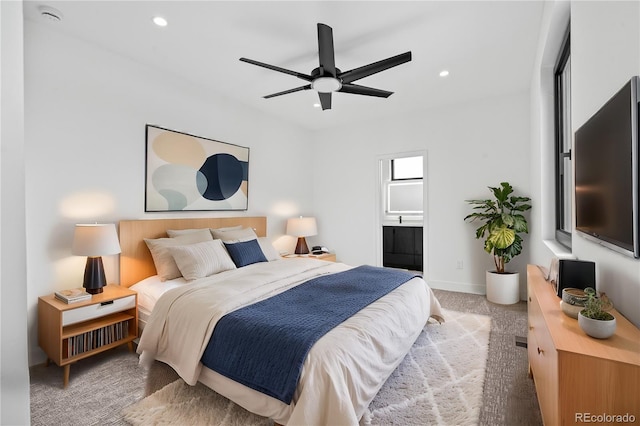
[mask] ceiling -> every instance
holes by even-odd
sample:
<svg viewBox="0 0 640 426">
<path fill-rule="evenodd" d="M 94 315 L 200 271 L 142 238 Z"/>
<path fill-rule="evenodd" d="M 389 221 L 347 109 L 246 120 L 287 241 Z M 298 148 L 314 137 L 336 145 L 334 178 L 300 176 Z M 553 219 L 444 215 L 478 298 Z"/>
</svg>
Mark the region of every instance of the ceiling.
<svg viewBox="0 0 640 426">
<path fill-rule="evenodd" d="M 24 1 L 25 18 L 31 21 L 90 42 L 144 64 L 164 70 L 176 78 L 185 79 L 203 89 L 305 128 L 317 130 L 359 121 L 372 120 L 437 106 L 525 91 L 529 86 L 533 69 L 544 2 L 508 1 L 256 1 L 42 1 Z M 317 67 L 317 26 L 319 21 L 333 27 L 336 66 L 345 71 L 408 51 L 412 52 L 413 61 L 357 81 L 358 84 L 395 92 L 388 99 L 340 93 L 334 93 L 332 109 L 324 111 L 312 105 L 318 102 L 317 92 L 308 90 L 268 99 L 262 96 L 307 84 L 296 77 L 240 62 L 241 56 L 307 74 Z M 38 11 L 41 4 L 55 8 L 63 15 L 60 21 L 49 20 Z M 162 28 L 152 24 L 152 18 L 159 15 L 167 19 L 168 25 Z M 442 70 L 450 71 L 447 77 L 438 76 Z"/>
</svg>

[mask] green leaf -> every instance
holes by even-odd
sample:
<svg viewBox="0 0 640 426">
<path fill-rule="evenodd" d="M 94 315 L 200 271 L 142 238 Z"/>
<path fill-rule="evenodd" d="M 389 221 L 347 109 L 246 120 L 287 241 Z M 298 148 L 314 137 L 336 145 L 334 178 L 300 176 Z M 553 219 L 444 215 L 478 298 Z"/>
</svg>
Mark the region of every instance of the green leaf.
<svg viewBox="0 0 640 426">
<path fill-rule="evenodd" d="M 522 204 L 520 205 L 515 206 L 512 210 L 521 211 L 526 211 L 532 208 L 530 204 Z"/>
<path fill-rule="evenodd" d="M 504 249 L 510 246 L 515 240 L 516 235 L 513 230 L 503 226 L 504 227 L 497 228 L 491 231 L 491 233 L 488 238 L 488 241 L 495 247 L 500 249 Z"/>
<path fill-rule="evenodd" d="M 524 216 L 520 215 L 513 215 L 512 217 L 514 221 L 513 226 L 514 231 L 517 233 L 524 232 L 524 233 L 528 233 L 528 227 L 527 222 Z"/>
<path fill-rule="evenodd" d="M 490 187 L 490 188 L 498 202 L 499 205 L 502 205 L 507 200 L 509 196 L 513 191 L 512 186 L 507 182 L 501 182 L 501 188 Z"/>
<path fill-rule="evenodd" d="M 507 213 L 503 213 L 501 216 L 501 221 L 502 219 L 503 224 L 509 227 L 513 227 L 515 223 L 515 220 L 513 216 Z"/>
<path fill-rule="evenodd" d="M 507 263 L 514 257 L 518 255 L 522 252 L 522 238 L 515 234 L 514 242 L 503 250 L 503 256 L 505 260 L 505 263 Z"/>
<path fill-rule="evenodd" d="M 486 223 L 485 225 L 483 225 L 476 230 L 476 239 L 479 239 L 483 237 L 486 231 L 487 225 Z"/>
</svg>

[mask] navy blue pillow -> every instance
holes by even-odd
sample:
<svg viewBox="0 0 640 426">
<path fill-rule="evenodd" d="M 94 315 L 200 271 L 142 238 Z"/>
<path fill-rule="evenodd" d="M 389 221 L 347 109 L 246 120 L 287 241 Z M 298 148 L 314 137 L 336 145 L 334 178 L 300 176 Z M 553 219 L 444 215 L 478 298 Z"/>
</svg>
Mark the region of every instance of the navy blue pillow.
<svg viewBox="0 0 640 426">
<path fill-rule="evenodd" d="M 262 262 L 268 262 L 257 240 L 253 239 L 248 241 L 235 243 L 224 243 L 226 248 L 234 263 L 238 268 L 252 264 Z"/>
</svg>

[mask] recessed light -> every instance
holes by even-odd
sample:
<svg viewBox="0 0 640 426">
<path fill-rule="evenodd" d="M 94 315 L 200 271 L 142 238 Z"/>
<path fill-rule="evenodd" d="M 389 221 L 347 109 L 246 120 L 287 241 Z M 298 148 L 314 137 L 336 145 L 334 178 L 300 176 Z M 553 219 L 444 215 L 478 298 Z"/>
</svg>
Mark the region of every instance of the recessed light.
<svg viewBox="0 0 640 426">
<path fill-rule="evenodd" d="M 320 108 L 321 106 L 321 104 L 319 103 L 314 103 L 313 106 L 315 108 Z"/>
<path fill-rule="evenodd" d="M 445 70 L 444 70 L 439 73 L 439 74 L 441 77 L 445 77 L 449 75 L 449 71 Z"/>
<path fill-rule="evenodd" d="M 153 19 L 153 21 L 157 26 L 164 27 L 168 25 L 168 23 L 166 19 L 160 16 L 155 16 Z"/>
</svg>

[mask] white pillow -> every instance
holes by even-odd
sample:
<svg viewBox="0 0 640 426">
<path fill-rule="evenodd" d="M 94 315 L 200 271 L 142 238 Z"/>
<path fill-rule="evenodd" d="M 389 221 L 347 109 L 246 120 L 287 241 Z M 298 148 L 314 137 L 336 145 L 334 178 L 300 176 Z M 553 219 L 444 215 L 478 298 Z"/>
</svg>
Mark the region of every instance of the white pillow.
<svg viewBox="0 0 640 426">
<path fill-rule="evenodd" d="M 243 228 L 245 229 L 231 230 L 226 230 L 212 229 L 211 232 L 214 239 L 219 239 L 225 242 L 242 242 L 257 238 L 255 231 L 251 228 Z"/>
<path fill-rule="evenodd" d="M 269 238 L 265 237 L 259 237 L 258 242 L 263 253 L 267 260 L 268 261 L 280 260 L 280 256 L 275 248 Z"/>
<path fill-rule="evenodd" d="M 211 228 L 190 228 L 192 229 L 169 230 L 166 231 L 168 236 L 173 238 L 174 237 L 190 233 L 199 232 L 205 232 L 210 234 L 215 229 Z M 221 228 L 216 228 L 216 230 L 238 230 L 243 228 L 242 224 L 237 226 Z"/>
<path fill-rule="evenodd" d="M 174 246 L 168 248 L 184 278 L 188 280 L 193 280 L 236 268 L 236 266 L 226 250 L 221 240 L 214 240 L 210 241 L 188 245 Z"/>
<path fill-rule="evenodd" d="M 171 254 L 168 250 L 169 247 L 181 245 L 198 243 L 213 240 L 210 233 L 195 232 L 197 233 L 189 233 L 173 238 L 143 239 L 150 251 L 156 268 L 157 274 L 162 281 L 178 278 L 182 275 Z"/>
</svg>

